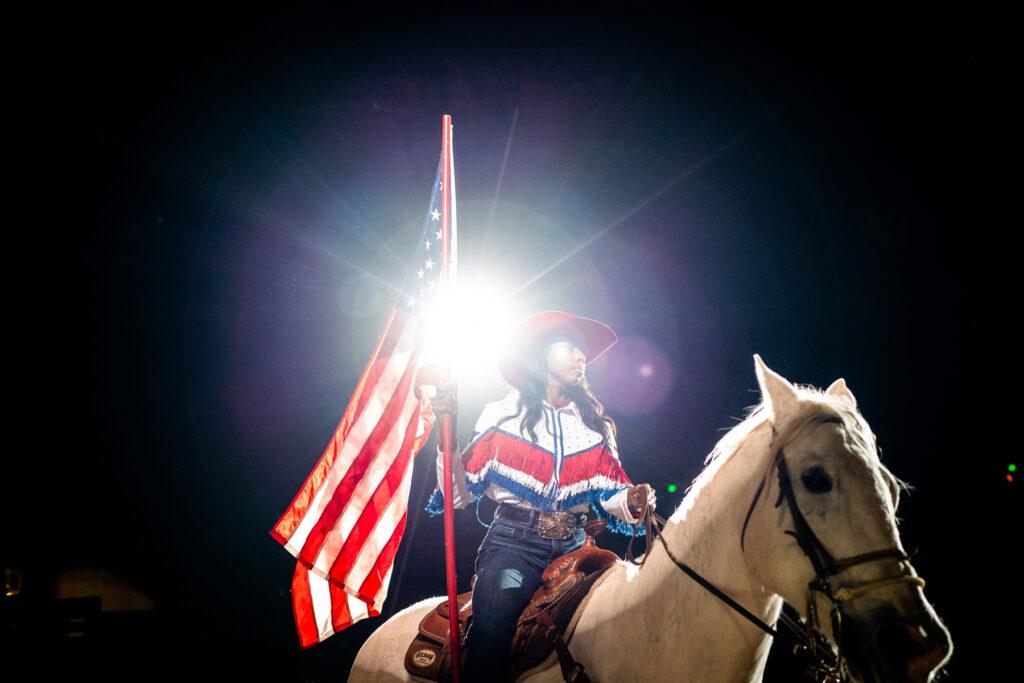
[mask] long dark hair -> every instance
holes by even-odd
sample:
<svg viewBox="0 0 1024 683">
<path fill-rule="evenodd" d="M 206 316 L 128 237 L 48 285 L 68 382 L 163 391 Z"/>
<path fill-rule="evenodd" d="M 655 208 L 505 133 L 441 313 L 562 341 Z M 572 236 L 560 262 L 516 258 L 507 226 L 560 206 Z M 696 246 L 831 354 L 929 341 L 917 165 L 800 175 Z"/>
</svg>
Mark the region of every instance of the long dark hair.
<svg viewBox="0 0 1024 683">
<path fill-rule="evenodd" d="M 537 443 L 536 426 L 541 419 L 543 412 L 542 401 L 546 399 L 547 385 L 547 356 L 550 346 L 559 340 L 555 339 L 536 346 L 526 360 L 526 372 L 522 373 L 524 386 L 515 387 L 518 391 L 516 412 L 500 419 L 497 425 L 526 412 L 519 428 L 522 436 L 526 437 L 524 430 L 528 431 L 533 441 Z M 617 433 L 615 421 L 605 413 L 604 405 L 593 395 L 585 374 L 577 385 L 563 385 L 563 393 L 574 402 L 579 409 L 582 420 L 587 427 L 603 436 L 602 443 L 607 443 L 609 436 L 615 437 Z"/>
</svg>

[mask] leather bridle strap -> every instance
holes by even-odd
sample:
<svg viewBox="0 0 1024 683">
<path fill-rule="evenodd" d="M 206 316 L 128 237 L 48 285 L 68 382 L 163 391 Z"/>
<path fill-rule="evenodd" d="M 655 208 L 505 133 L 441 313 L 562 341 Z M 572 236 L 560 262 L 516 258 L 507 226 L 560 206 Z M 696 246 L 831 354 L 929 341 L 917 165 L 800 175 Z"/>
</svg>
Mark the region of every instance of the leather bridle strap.
<svg viewBox="0 0 1024 683">
<path fill-rule="evenodd" d="M 836 575 L 848 568 L 864 562 L 893 557 L 903 561 L 910 559 L 906 554 L 895 548 L 873 551 L 836 561 L 827 550 L 810 527 L 796 502 L 785 456 L 784 449 L 780 448 L 773 460 L 771 467 L 777 470 L 780 492 L 774 507 L 780 506 L 783 500 L 787 502 L 797 531 L 787 530 L 783 532 L 794 537 L 804 553 L 810 560 L 818 578 L 822 579 Z M 745 532 L 750 519 L 767 481 L 767 476 L 760 483 L 745 517 L 741 533 L 741 548 L 745 550 Z M 858 589 L 855 594 L 862 592 Z"/>
<path fill-rule="evenodd" d="M 783 450 L 781 450 L 777 465 L 780 493 L 775 505 L 777 507 L 786 499 L 797 531 L 787 530 L 783 533 L 794 537 L 813 565 L 817 576 L 822 577 L 834 576 L 847 568 L 866 562 L 890 557 L 894 557 L 902 561 L 909 559 L 906 554 L 896 548 L 874 551 L 854 556 L 837 562 L 824 546 L 810 527 L 796 502 Z"/>
<path fill-rule="evenodd" d="M 647 546 L 643 559 L 638 562 L 631 555 L 630 548 L 627 548 L 627 560 L 639 566 L 643 565 L 649 556 L 652 542 L 651 533 L 655 534 L 661 542 L 668 556 L 678 568 L 689 576 L 696 582 L 767 634 L 777 639 L 781 636 L 797 649 L 793 651 L 814 651 L 818 662 L 828 667 L 834 667 L 836 659 L 831 652 L 821 650 L 813 641 L 808 642 L 790 633 L 777 630 L 764 622 L 686 564 L 680 560 L 672 553 L 662 532 L 663 527 L 667 525 L 667 520 L 646 507 L 644 514 L 645 529 L 647 533 Z M 783 613 L 780 617 L 786 625 L 796 633 L 800 632 Z"/>
<path fill-rule="evenodd" d="M 663 527 L 667 524 L 667 520 L 656 513 L 648 506 L 644 513 L 644 520 L 646 539 L 646 549 L 642 560 L 637 560 L 632 554 L 632 544 L 635 536 L 631 538 L 626 553 L 626 559 L 637 566 L 643 566 L 649 556 L 652 543 L 652 534 L 660 541 L 670 559 L 675 563 L 677 567 L 699 584 L 766 633 L 776 638 L 781 635 L 789 639 L 793 644 L 802 646 L 803 642 L 787 633 L 783 633 L 774 629 L 749 611 L 736 601 L 675 556 L 671 551 L 661 531 Z"/>
<path fill-rule="evenodd" d="M 881 559 L 893 558 L 899 561 L 909 561 L 909 556 L 897 548 L 891 548 L 864 553 L 837 561 L 827 550 L 809 526 L 796 501 L 783 452 L 780 450 L 778 469 L 780 492 L 776 507 L 780 506 L 784 497 L 787 502 L 797 531 L 786 530 L 785 533 L 794 537 L 813 565 L 820 584 L 829 590 L 824 591 L 829 598 L 836 602 L 851 598 L 864 592 L 869 589 L 900 582 L 908 582 L 915 583 L 923 587 L 924 581 L 919 577 L 906 575 L 881 579 L 852 588 L 841 589 L 833 595 L 827 579 L 840 573 L 850 567 L 860 564 Z"/>
<path fill-rule="evenodd" d="M 767 480 L 770 469 L 776 466 L 779 454 L 773 461 L 768 471 L 762 479 L 756 491 L 745 517 L 741 532 L 741 550 L 745 551 L 745 532 L 755 507 L 761 495 Z"/>
<path fill-rule="evenodd" d="M 820 591 L 832 601 L 834 626 L 838 627 L 838 618 L 842 613 L 841 604 L 870 590 L 898 583 L 911 583 L 923 588 L 924 580 L 917 576 L 907 575 L 884 578 L 833 592 L 830 578 L 855 565 L 880 559 L 893 558 L 903 562 L 910 559 L 902 550 L 895 548 L 873 551 L 836 561 L 811 529 L 797 504 L 791 482 L 783 448 L 779 448 L 771 465 L 760 483 L 745 517 L 741 533 L 741 548 L 744 547 L 745 532 L 755 507 L 763 491 L 772 467 L 777 468 L 780 490 L 775 507 L 779 507 L 784 499 L 788 504 L 796 530 L 785 530 L 786 534 L 793 536 L 802 550 L 812 563 L 816 577 L 808 586 L 807 642 L 772 628 L 683 562 L 673 555 L 662 532 L 668 521 L 654 513 L 644 500 L 643 512 L 646 540 L 646 549 L 642 560 L 637 561 L 632 552 L 635 531 L 627 547 L 626 560 L 641 567 L 648 559 L 653 542 L 652 535 L 657 535 L 670 559 L 686 574 L 766 633 L 776 638 L 781 634 L 801 649 L 815 652 L 820 664 L 819 670 L 826 674 L 828 680 L 834 680 L 839 668 L 837 658 L 831 652 L 820 653 L 811 630 L 817 628 L 817 611 L 814 604 L 813 591 Z M 838 644 L 839 634 L 836 627 L 836 639 Z"/>
</svg>

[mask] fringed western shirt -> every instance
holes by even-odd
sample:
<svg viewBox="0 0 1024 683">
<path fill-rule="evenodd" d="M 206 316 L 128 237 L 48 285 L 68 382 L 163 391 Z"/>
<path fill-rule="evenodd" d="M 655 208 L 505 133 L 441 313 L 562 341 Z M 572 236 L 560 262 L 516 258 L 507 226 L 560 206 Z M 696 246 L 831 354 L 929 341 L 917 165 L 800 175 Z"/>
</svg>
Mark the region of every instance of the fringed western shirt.
<svg viewBox="0 0 1024 683">
<path fill-rule="evenodd" d="M 634 533 L 633 525 L 639 520 L 632 516 L 627 506 L 627 493 L 632 484 L 620 464 L 614 436 L 609 432 L 607 440 L 584 423 L 578 408 L 572 401 L 558 410 L 545 400 L 542 404 L 543 419 L 534 426 L 538 440 L 532 440 L 528 430 L 519 431 L 525 412 L 498 424 L 502 418 L 516 413 L 516 395 L 513 391 L 505 399 L 486 404 L 475 426 L 473 436 L 460 457 L 453 457 L 453 507 L 462 508 L 486 495 L 497 502 L 533 510 L 584 512 L 591 506 L 598 515 L 609 522 L 609 528 L 620 533 Z M 443 499 L 440 488 L 443 477 L 443 455 L 438 447 L 437 466 L 438 485 L 426 508 L 432 515 L 443 512 Z"/>
</svg>

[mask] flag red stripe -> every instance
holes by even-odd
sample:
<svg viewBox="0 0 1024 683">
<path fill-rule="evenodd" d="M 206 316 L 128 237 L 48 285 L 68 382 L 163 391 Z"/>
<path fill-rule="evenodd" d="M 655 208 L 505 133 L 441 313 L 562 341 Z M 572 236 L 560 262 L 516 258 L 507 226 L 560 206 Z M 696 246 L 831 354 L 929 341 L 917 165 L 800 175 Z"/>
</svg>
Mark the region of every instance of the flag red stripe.
<svg viewBox="0 0 1024 683">
<path fill-rule="evenodd" d="M 359 598 L 366 600 L 375 600 L 385 577 L 392 564 L 403 536 L 408 514 L 407 510 L 402 516 L 388 541 L 382 549 L 373 568 L 367 576 L 358 590 Z"/>
<path fill-rule="evenodd" d="M 370 360 L 367 365 L 345 412 L 333 436 L 315 467 L 288 508 L 270 533 L 280 544 L 286 544 L 301 522 L 315 497 L 316 493 L 323 484 L 351 427 L 361 414 L 386 365 L 386 359 L 390 357 L 399 339 L 404 325 L 393 325 L 398 309 L 394 309 L 389 317 L 387 325 Z"/>
<path fill-rule="evenodd" d="M 293 606 L 300 642 L 304 649 L 369 616 L 378 616 L 408 519 L 408 488 L 415 454 L 428 439 L 436 417 L 416 389 L 423 384 L 437 384 L 444 373 L 437 367 L 420 367 L 424 331 L 419 317 L 399 304 L 393 308 L 339 422 L 311 472 L 270 534 L 298 557 L 292 583 Z M 439 204 L 443 214 L 443 239 L 439 241 L 444 281 L 454 284 L 455 235 L 454 170 L 451 158 L 450 117 L 443 117 L 447 128 L 439 169 L 442 179 Z M 423 245 L 418 246 L 416 259 L 423 259 Z M 430 223 L 424 224 L 424 235 L 429 235 Z M 329 577 L 324 583 L 321 567 Z M 419 302 L 410 297 L 409 306 Z"/>
<path fill-rule="evenodd" d="M 420 351 L 417 339 L 398 386 L 392 395 L 383 413 L 346 472 L 310 532 L 298 557 L 302 561 L 312 567 L 325 539 L 347 506 L 353 493 L 370 466 L 379 457 L 394 457 L 395 453 L 381 453 L 384 443 L 401 414 L 410 394 L 410 385 L 416 373 L 418 359 Z M 418 337 L 422 329 L 418 329 L 416 333 Z M 403 439 L 403 445 L 410 446 Z"/>
<path fill-rule="evenodd" d="M 296 568 L 292 582 L 292 601 L 294 615 L 301 647 L 306 648 L 319 642 L 319 631 L 316 624 L 311 592 L 309 586 L 309 572 L 301 563 L 296 563 Z"/>
<path fill-rule="evenodd" d="M 353 528 L 346 538 L 329 573 L 331 578 L 342 582 L 346 581 L 348 574 L 360 553 L 366 540 L 374 530 L 391 501 L 392 497 L 399 492 L 407 469 L 412 461 L 411 445 L 415 440 L 418 424 L 419 406 L 414 412 L 417 419 L 411 420 L 406 430 L 398 457 L 394 459 L 386 475 L 381 481 L 368 501 Z"/>
<path fill-rule="evenodd" d="M 376 355 L 375 363 L 365 386 L 375 389 L 386 368 L 388 360 L 393 353 L 409 320 L 410 319 L 397 308 L 393 310 L 388 322 L 389 328 L 388 343 Z M 352 418 L 345 428 L 343 438 L 347 437 L 350 428 L 359 418 L 373 394 L 372 391 L 361 391 L 358 404 L 353 412 Z"/>
<path fill-rule="evenodd" d="M 333 630 L 336 632 L 345 628 L 353 623 L 352 617 L 349 608 L 349 595 L 341 588 L 331 583 L 329 588 L 330 592 L 332 611 L 331 618 Z"/>
</svg>

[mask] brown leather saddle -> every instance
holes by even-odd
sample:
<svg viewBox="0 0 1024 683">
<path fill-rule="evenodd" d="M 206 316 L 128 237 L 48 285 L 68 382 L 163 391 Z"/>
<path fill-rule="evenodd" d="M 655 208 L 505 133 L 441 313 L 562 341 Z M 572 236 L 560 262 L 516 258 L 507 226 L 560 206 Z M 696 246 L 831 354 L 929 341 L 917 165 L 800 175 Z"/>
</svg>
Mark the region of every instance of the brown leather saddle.
<svg viewBox="0 0 1024 683">
<path fill-rule="evenodd" d="M 518 619 L 512 646 L 512 664 L 510 680 L 544 662 L 555 648 L 564 649 L 564 643 L 570 639 L 582 607 L 597 581 L 618 558 L 614 552 L 596 547 L 594 539 L 606 526 L 606 520 L 596 520 L 585 525 L 586 537 L 581 547 L 552 561 L 542 574 L 542 582 Z M 404 666 L 410 674 L 426 679 L 446 682 L 450 680 L 449 617 L 448 603 L 446 598 L 421 620 L 417 634 L 407 650 Z M 464 659 L 466 628 L 472 613 L 471 592 L 458 595 L 459 615 L 460 653 Z M 564 672 L 566 666 L 564 656 L 560 653 Z"/>
</svg>

